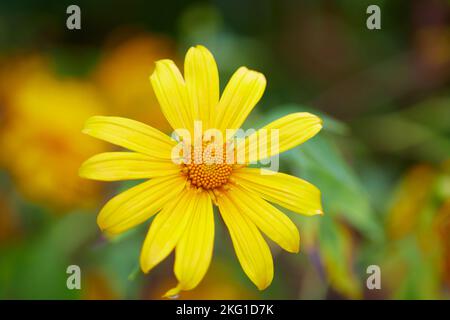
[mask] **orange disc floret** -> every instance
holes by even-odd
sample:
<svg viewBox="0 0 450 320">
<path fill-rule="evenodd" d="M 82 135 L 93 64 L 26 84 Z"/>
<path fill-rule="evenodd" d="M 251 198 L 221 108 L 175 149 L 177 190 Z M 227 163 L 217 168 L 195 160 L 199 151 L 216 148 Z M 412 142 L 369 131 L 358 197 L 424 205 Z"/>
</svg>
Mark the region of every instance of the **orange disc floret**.
<svg viewBox="0 0 450 320">
<path fill-rule="evenodd" d="M 210 144 L 203 143 L 202 148 L 197 148 L 193 149 L 190 163 L 185 165 L 188 179 L 191 185 L 200 188 L 206 189 L 208 190 L 220 187 L 227 183 L 234 167 L 230 164 L 227 164 L 225 160 L 226 158 L 224 148 L 222 150 L 222 154 L 217 154 L 217 150 Z"/>
<path fill-rule="evenodd" d="M 199 187 L 206 189 L 213 189 L 221 186 L 227 183 L 232 171 L 232 166 L 225 164 L 192 164 L 187 165 L 188 171 L 188 178 L 193 186 Z"/>
</svg>

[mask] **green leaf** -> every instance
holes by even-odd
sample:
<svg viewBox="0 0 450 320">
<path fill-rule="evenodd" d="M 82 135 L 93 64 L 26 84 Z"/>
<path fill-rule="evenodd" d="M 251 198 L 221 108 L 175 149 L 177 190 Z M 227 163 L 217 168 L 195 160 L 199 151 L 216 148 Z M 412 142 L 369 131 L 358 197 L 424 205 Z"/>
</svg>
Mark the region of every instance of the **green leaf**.
<svg viewBox="0 0 450 320">
<path fill-rule="evenodd" d="M 345 296 L 351 298 L 358 299 L 362 297 L 362 292 L 361 283 L 353 271 L 353 251 L 350 234 L 347 230 L 330 216 L 324 216 L 321 220 L 321 226 L 319 230 L 319 252 L 328 281 L 333 289 Z"/>
<path fill-rule="evenodd" d="M 342 155 L 330 137 L 323 133 L 319 133 L 317 136 L 300 147 L 288 153 L 288 160 L 293 164 L 292 169 L 293 174 L 305 179 L 317 186 L 321 191 L 324 210 L 325 215 L 329 214 L 335 216 L 339 216 L 343 218 L 356 228 L 365 236 L 372 239 L 380 239 L 381 235 L 381 229 L 375 218 L 373 210 L 369 202 L 369 197 L 354 172 L 345 161 Z"/>
<path fill-rule="evenodd" d="M 83 246 L 95 236 L 96 231 L 95 216 L 90 214 L 82 213 L 73 213 L 57 218 L 52 217 L 47 225 L 33 237 L 9 250 L 7 254 L 0 253 L 2 257 L 0 261 L 0 285 L 3 289 L 1 294 L 5 294 L 7 298 L 26 299 L 68 299 L 79 298 L 80 290 L 69 290 L 66 285 L 68 275 L 66 271 L 68 266 L 73 264 L 81 266 L 76 254 Z M 8 273 L 4 278 L 3 273 Z M 6 278 L 7 283 L 3 282 Z"/>
</svg>

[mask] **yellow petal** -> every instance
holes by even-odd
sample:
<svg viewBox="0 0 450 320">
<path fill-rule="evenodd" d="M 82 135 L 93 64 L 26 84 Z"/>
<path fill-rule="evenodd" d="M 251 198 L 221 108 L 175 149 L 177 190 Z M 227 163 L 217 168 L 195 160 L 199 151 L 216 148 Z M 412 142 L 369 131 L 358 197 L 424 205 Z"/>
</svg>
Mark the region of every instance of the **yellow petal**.
<svg viewBox="0 0 450 320">
<path fill-rule="evenodd" d="M 118 234 L 143 222 L 159 211 L 168 201 L 174 199 L 181 191 L 185 185 L 185 179 L 178 175 L 174 175 L 167 177 L 155 178 L 140 184 L 130 189 L 119 194 L 107 202 L 98 215 L 97 222 L 100 228 L 111 234 Z"/>
<path fill-rule="evenodd" d="M 318 117 L 312 114 L 304 112 L 300 112 L 287 115 L 274 121 L 246 138 L 244 143 L 239 144 L 238 148 L 245 148 L 246 159 L 250 162 L 265 159 L 295 147 L 303 143 L 317 134 L 322 129 L 322 120 Z M 260 149 L 260 145 L 265 146 L 265 153 Z M 256 141 L 258 143 L 250 143 Z"/>
<path fill-rule="evenodd" d="M 233 172 L 233 176 L 236 180 L 238 184 L 245 188 L 253 191 L 257 193 L 263 198 L 269 201 L 280 205 L 288 209 L 301 214 L 310 215 L 323 214 L 321 203 L 321 197 L 320 190 L 316 187 L 308 182 L 299 178 L 287 174 L 272 172 L 269 175 L 266 169 L 265 174 L 261 174 L 263 169 L 249 168 L 243 168 Z"/>
<path fill-rule="evenodd" d="M 257 227 L 271 239 L 287 251 L 292 252 L 298 252 L 299 248 L 300 238 L 298 230 L 294 223 L 283 213 L 256 194 L 239 186 L 235 186 L 231 190 L 227 191 L 227 197 L 232 201 L 234 206 L 243 214 L 250 218 Z"/>
<path fill-rule="evenodd" d="M 185 58 L 185 72 L 184 72 L 186 84 L 190 100 L 193 105 L 194 114 L 193 118 L 203 120 L 203 129 L 208 129 L 211 125 L 211 121 L 215 115 L 215 109 L 219 100 L 219 78 L 217 66 L 213 55 L 204 47 L 199 45 L 195 47 L 191 47 L 188 51 Z"/>
<path fill-rule="evenodd" d="M 254 284 L 261 290 L 265 289 L 271 283 L 273 276 L 273 262 L 270 250 L 266 242 L 255 225 L 247 216 L 243 214 L 236 208 L 231 200 L 225 194 L 218 198 L 219 209 L 230 234 L 237 257 L 244 271 Z"/>
<path fill-rule="evenodd" d="M 141 252 L 140 261 L 141 268 L 146 274 L 155 266 L 170 254 L 186 229 L 187 224 L 198 207 L 198 194 L 191 190 L 186 189 L 176 198 L 171 200 L 161 211 L 155 218 L 151 225 L 143 245 Z"/>
<path fill-rule="evenodd" d="M 171 159 L 171 154 L 173 146 L 175 146 L 175 142 L 169 137 L 156 129 L 142 123 L 127 118 L 115 117 L 95 116 L 88 119 L 83 130 L 84 133 L 119 146 L 154 157 L 164 159 Z"/>
<path fill-rule="evenodd" d="M 214 238 L 214 219 L 211 200 L 209 196 L 206 192 L 197 193 L 199 201 L 196 211 L 189 213 L 186 210 L 185 214 L 190 216 L 187 228 L 176 247 L 175 265 L 174 270 L 179 283 L 178 288 L 182 290 L 190 290 L 196 287 L 203 278 L 210 264 L 213 250 Z"/>
<path fill-rule="evenodd" d="M 171 160 L 160 160 L 140 153 L 130 152 L 109 152 L 98 154 L 90 158 L 83 163 L 79 170 L 79 175 L 84 178 L 105 181 L 129 180 L 138 179 L 151 178 L 175 174 L 180 171 L 179 166 L 175 165 Z"/>
<path fill-rule="evenodd" d="M 174 130 L 183 128 L 190 130 L 193 128 L 193 115 L 192 104 L 189 100 L 186 85 L 182 76 L 179 70 L 172 60 L 164 60 L 156 61 L 156 66 L 154 71 L 150 78 L 155 94 L 159 102 L 162 111 L 168 121 Z"/>
<path fill-rule="evenodd" d="M 216 120 L 216 128 L 223 131 L 227 129 L 239 129 L 249 114 L 262 96 L 266 86 L 266 80 L 263 74 L 248 69 L 244 67 L 240 67 L 231 78 L 224 91 L 220 100 L 217 110 L 218 114 Z"/>
</svg>

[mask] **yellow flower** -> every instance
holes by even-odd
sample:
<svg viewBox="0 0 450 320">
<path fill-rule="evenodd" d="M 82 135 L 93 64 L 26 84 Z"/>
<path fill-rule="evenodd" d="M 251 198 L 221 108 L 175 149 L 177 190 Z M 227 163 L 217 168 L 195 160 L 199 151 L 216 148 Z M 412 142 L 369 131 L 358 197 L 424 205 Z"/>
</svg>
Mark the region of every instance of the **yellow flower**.
<svg viewBox="0 0 450 320">
<path fill-rule="evenodd" d="M 386 251 L 385 263 L 381 266 L 390 288 L 396 298 L 410 297 L 413 292 L 415 298 L 441 298 L 444 291 L 443 285 L 450 284 L 450 278 L 447 271 L 450 266 L 450 198 L 450 169 L 448 160 L 441 166 L 433 166 L 429 164 L 414 164 L 403 176 L 393 196 L 391 207 L 388 212 L 386 223 L 387 234 L 389 238 L 389 245 Z M 426 277 L 414 277 L 418 272 L 426 274 Z"/>
<path fill-rule="evenodd" d="M 72 79 L 61 79 L 55 76 L 43 58 L 31 57 L 16 61 L 11 60 L 10 68 L 0 75 L 0 97 L 5 103 L 0 106 L 1 111 L 5 113 L 0 130 L 0 165 L 8 171 L 14 183 L 28 199 L 50 206 L 57 212 L 83 207 L 91 207 L 98 202 L 100 195 L 99 186 L 90 181 L 80 179 L 77 173 L 80 163 L 93 153 L 104 151 L 104 143 L 83 137 L 79 133 L 82 128 L 86 118 L 104 111 L 104 106 L 92 85 L 83 81 Z"/>
<path fill-rule="evenodd" d="M 167 296 L 177 295 L 180 290 L 189 290 L 196 287 L 207 271 L 213 252 L 214 227 L 213 204 L 217 206 L 230 234 L 238 260 L 248 277 L 261 291 L 271 284 L 273 276 L 273 262 L 270 249 L 261 232 L 289 252 L 299 252 L 299 233 L 293 222 L 284 214 L 266 201 L 273 202 L 295 212 L 307 215 L 322 214 L 319 190 L 308 182 L 282 173 L 262 174 L 260 169 L 229 163 L 210 163 L 204 154 L 198 159 L 196 151 L 187 145 L 198 161 L 175 164 L 171 155 L 178 142 L 155 129 L 142 123 L 124 118 L 97 116 L 88 120 L 82 132 L 133 151 L 99 154 L 87 160 L 80 169 L 80 175 L 86 178 L 108 181 L 144 178 L 148 180 L 114 197 L 102 209 L 97 220 L 101 229 L 110 234 L 117 234 L 144 222 L 157 213 L 150 227 L 141 252 L 140 263 L 143 271 L 148 272 L 171 253 L 175 248 L 175 263 L 174 270 L 179 284 L 167 292 Z M 211 53 L 205 47 L 197 46 L 186 53 L 184 78 L 171 60 L 157 60 L 155 70 L 150 78 L 154 90 L 163 112 L 173 129 L 186 128 L 190 133 L 195 131 L 194 121 L 201 120 L 204 129 L 215 128 L 223 132 L 227 129 L 240 128 L 247 116 L 260 99 L 266 86 L 265 76 L 241 66 L 233 75 L 219 100 L 219 79 L 216 63 Z M 308 113 L 294 113 L 281 118 L 267 125 L 264 130 L 278 129 L 279 149 L 270 148 L 269 153 L 251 158 L 248 150 L 246 159 L 261 160 L 292 148 L 306 141 L 320 131 L 323 122 L 317 117 Z M 249 146 L 252 139 L 262 133 L 261 129 L 246 138 L 244 146 Z M 209 141 L 203 137 L 202 145 L 209 146 Z"/>
</svg>

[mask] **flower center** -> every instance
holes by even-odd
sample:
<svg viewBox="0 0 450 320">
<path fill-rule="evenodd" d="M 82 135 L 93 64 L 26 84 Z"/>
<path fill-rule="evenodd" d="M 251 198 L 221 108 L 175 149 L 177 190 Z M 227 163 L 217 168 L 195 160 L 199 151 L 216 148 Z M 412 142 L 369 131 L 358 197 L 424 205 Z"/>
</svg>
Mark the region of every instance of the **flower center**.
<svg viewBox="0 0 450 320">
<path fill-rule="evenodd" d="M 192 186 L 209 190 L 224 186 L 228 181 L 233 169 L 232 165 L 226 163 L 225 146 L 216 146 L 211 143 L 203 143 L 202 147 L 196 148 L 192 148 L 190 163 L 185 165 L 185 171 Z"/>
</svg>

